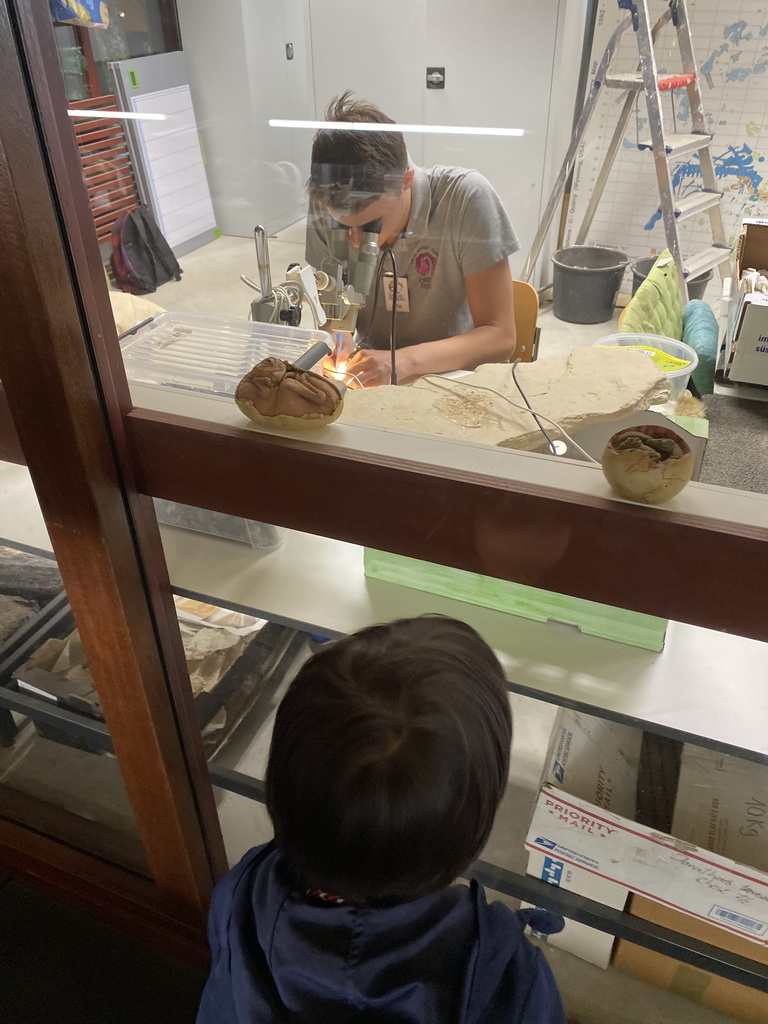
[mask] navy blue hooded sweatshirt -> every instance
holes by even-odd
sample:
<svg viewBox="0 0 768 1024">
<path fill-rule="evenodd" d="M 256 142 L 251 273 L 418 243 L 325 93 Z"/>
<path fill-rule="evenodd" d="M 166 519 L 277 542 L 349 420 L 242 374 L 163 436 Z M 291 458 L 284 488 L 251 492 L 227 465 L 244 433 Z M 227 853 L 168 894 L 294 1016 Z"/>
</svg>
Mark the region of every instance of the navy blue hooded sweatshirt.
<svg viewBox="0 0 768 1024">
<path fill-rule="evenodd" d="M 523 937 L 526 920 L 540 931 L 558 931 L 563 921 L 540 911 L 515 913 L 500 903 L 487 904 L 481 885 L 457 885 L 414 901 L 377 909 L 322 903 L 297 891 L 284 860 L 272 843 L 251 850 L 216 886 L 208 921 L 212 964 L 196 1024 L 470 1024 L 566 1024 L 557 986 L 543 955 Z"/>
</svg>

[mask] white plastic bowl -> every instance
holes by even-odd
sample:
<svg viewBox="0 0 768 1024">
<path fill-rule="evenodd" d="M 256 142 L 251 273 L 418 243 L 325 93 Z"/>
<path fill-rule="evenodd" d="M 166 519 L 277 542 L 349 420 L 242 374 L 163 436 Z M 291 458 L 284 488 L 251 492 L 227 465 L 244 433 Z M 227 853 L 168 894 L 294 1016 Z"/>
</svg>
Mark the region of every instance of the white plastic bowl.
<svg viewBox="0 0 768 1024">
<path fill-rule="evenodd" d="M 698 365 L 698 355 L 692 347 L 678 340 L 652 334 L 620 333 L 604 337 L 595 343 L 595 347 L 625 347 L 643 349 L 665 373 L 669 387 L 669 402 L 676 402 L 681 397 L 687 386 L 691 375 Z"/>
</svg>

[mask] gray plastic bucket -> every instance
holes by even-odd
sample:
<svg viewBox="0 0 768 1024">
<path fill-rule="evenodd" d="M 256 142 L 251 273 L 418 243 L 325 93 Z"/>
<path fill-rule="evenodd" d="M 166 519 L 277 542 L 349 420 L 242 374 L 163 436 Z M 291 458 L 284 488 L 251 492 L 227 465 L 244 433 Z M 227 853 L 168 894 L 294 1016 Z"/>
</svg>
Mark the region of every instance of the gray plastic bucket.
<svg viewBox="0 0 768 1024">
<path fill-rule="evenodd" d="M 554 268 L 553 283 L 554 287 L 553 306 L 555 316 L 565 322 L 588 324 L 606 322 L 612 318 L 617 294 L 625 271 L 630 262 L 630 257 L 621 251 L 605 247 L 591 246 L 573 246 L 558 250 L 552 257 Z"/>
<path fill-rule="evenodd" d="M 656 262 L 657 257 L 645 257 L 632 262 L 631 266 L 633 278 L 632 295 L 634 295 Z M 710 270 L 703 274 L 688 280 L 688 293 L 689 299 L 702 299 L 708 284 L 712 278 L 714 271 Z"/>
</svg>

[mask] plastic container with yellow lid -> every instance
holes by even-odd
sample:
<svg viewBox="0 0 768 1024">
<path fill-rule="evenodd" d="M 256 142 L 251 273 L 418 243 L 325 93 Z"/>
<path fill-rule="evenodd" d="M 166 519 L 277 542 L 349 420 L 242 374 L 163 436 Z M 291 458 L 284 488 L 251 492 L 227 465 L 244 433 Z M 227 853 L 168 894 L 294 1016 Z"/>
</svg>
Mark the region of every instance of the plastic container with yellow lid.
<svg viewBox="0 0 768 1024">
<path fill-rule="evenodd" d="M 646 352 L 666 375 L 669 386 L 669 402 L 676 402 L 686 389 L 691 375 L 698 365 L 698 355 L 692 347 L 679 340 L 652 334 L 621 333 L 604 337 L 595 343 L 595 347 L 623 347 L 638 348 Z"/>
</svg>

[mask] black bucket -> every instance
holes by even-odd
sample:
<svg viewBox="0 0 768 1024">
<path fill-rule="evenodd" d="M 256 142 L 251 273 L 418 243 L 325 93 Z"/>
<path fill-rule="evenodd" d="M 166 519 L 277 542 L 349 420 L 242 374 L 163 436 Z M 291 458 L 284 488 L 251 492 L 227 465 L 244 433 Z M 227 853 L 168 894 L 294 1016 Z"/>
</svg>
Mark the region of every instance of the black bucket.
<svg viewBox="0 0 768 1024">
<path fill-rule="evenodd" d="M 595 246 L 573 246 L 558 250 L 552 257 L 554 268 L 554 285 L 553 306 L 555 317 L 568 322 L 587 324 L 606 322 L 612 318 L 616 299 L 624 273 L 630 262 L 629 255 L 614 249 Z"/>
<path fill-rule="evenodd" d="M 656 262 L 658 257 L 645 257 L 632 262 L 631 266 L 633 278 L 632 295 L 634 295 Z M 688 280 L 688 293 L 689 299 L 702 299 L 708 284 L 712 278 L 714 271 L 710 270 L 703 274 Z"/>
</svg>

